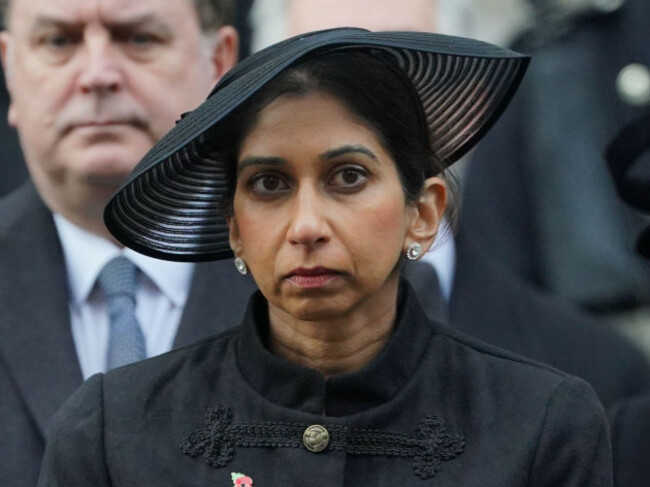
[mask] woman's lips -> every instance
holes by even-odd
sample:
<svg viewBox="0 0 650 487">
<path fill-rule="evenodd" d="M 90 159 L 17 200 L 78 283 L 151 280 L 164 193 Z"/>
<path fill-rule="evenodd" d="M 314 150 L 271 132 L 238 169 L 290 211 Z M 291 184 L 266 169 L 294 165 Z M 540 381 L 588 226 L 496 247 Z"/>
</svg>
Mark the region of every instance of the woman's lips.
<svg viewBox="0 0 650 487">
<path fill-rule="evenodd" d="M 299 268 L 292 271 L 286 278 L 290 283 L 304 289 L 312 289 L 322 287 L 328 284 L 340 275 L 340 273 L 331 269 L 320 267 L 314 268 Z"/>
</svg>

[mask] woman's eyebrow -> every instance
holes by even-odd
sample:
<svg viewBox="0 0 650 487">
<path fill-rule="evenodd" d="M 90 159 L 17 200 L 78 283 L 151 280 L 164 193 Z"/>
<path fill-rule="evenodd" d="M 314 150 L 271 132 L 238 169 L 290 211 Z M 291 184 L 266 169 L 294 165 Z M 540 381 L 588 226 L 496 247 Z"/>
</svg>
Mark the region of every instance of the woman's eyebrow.
<svg viewBox="0 0 650 487">
<path fill-rule="evenodd" d="M 336 157 L 350 153 L 360 153 L 365 155 L 378 163 L 378 157 L 369 149 L 362 145 L 345 145 L 343 146 L 328 150 L 320 155 L 320 159 L 324 161 L 336 158 Z"/>
<path fill-rule="evenodd" d="M 346 154 L 353 153 L 359 153 L 365 155 L 373 160 L 378 162 L 377 156 L 369 149 L 361 145 L 345 145 L 343 146 L 328 150 L 322 153 L 318 158 L 322 161 L 327 161 Z M 280 166 L 287 165 L 287 160 L 281 157 L 269 156 L 249 156 L 242 159 L 237 166 L 237 174 L 239 174 L 248 167 L 257 165 L 272 166 Z"/>
<path fill-rule="evenodd" d="M 239 174 L 246 168 L 250 166 L 260 165 L 271 166 L 282 166 L 287 164 L 286 159 L 280 157 L 266 156 L 248 156 L 243 159 L 238 163 L 237 168 L 237 174 Z"/>
</svg>

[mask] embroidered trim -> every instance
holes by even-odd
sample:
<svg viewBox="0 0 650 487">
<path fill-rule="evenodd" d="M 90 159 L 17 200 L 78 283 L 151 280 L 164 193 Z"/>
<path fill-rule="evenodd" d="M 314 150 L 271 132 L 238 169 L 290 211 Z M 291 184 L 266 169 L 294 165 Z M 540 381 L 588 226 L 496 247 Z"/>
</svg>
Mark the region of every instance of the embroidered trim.
<svg viewBox="0 0 650 487">
<path fill-rule="evenodd" d="M 367 429 L 357 429 L 342 425 L 330 425 L 326 427 L 330 435 L 328 449 L 345 452 L 351 455 L 369 455 L 412 458 L 415 474 L 424 479 L 432 477 L 439 471 L 442 461 L 447 461 L 461 455 L 466 441 L 462 435 L 452 435 L 448 433 L 442 420 L 434 416 L 428 416 L 421 421 L 415 437 L 395 432 Z M 183 453 L 192 457 L 202 456 L 209 465 L 216 468 L 224 467 L 231 461 L 236 447 L 255 448 L 305 448 L 302 441 L 303 433 L 309 424 L 299 423 L 267 422 L 245 424 L 241 423 L 231 424 L 232 413 L 228 407 L 218 406 L 208 410 L 206 414 L 206 428 L 195 432 L 186 437 L 180 447 Z"/>
</svg>

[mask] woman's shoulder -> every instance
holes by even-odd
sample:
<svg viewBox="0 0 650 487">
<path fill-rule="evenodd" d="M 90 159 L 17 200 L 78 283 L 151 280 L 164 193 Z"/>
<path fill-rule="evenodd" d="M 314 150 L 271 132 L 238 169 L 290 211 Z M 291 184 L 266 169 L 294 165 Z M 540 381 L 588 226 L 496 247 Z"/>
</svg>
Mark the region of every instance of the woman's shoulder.
<svg viewBox="0 0 650 487">
<path fill-rule="evenodd" d="M 174 384 L 180 386 L 200 386 L 200 381 L 209 379 L 207 375 L 215 376 L 220 370 L 234 366 L 229 362 L 234 362 L 235 343 L 241 331 L 241 327 L 237 326 L 216 335 L 203 339 L 192 344 L 145 360 L 112 370 L 104 374 L 103 387 L 106 392 L 104 397 L 113 398 L 126 398 L 130 396 L 129 391 L 133 391 L 133 395 L 142 397 L 142 393 L 146 391 L 153 394 L 160 390 L 160 386 Z M 121 394 L 113 394 L 114 390 L 118 390 Z"/>
<path fill-rule="evenodd" d="M 457 370 L 463 370 L 468 374 L 476 374 L 482 377 L 495 376 L 500 382 L 506 379 L 512 384 L 519 382 L 526 388 L 533 386 L 539 388 L 547 387 L 553 389 L 562 384 L 592 391 L 591 387 L 582 379 L 548 365 L 484 342 L 474 337 L 440 323 L 432 322 L 434 329 L 434 336 L 431 342 L 431 346 L 436 349 L 436 354 L 448 356 L 445 360 L 449 363 L 455 363 Z"/>
</svg>

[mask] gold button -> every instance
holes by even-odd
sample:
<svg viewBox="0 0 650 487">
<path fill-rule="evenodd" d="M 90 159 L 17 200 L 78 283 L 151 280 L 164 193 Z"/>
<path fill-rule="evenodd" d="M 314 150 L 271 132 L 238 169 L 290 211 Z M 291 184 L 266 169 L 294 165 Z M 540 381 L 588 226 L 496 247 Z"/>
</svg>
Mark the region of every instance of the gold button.
<svg viewBox="0 0 650 487">
<path fill-rule="evenodd" d="M 312 425 L 306 429 L 303 435 L 303 442 L 305 446 L 309 451 L 318 453 L 326 449 L 330 440 L 329 434 L 326 428 L 320 425 Z"/>
</svg>

